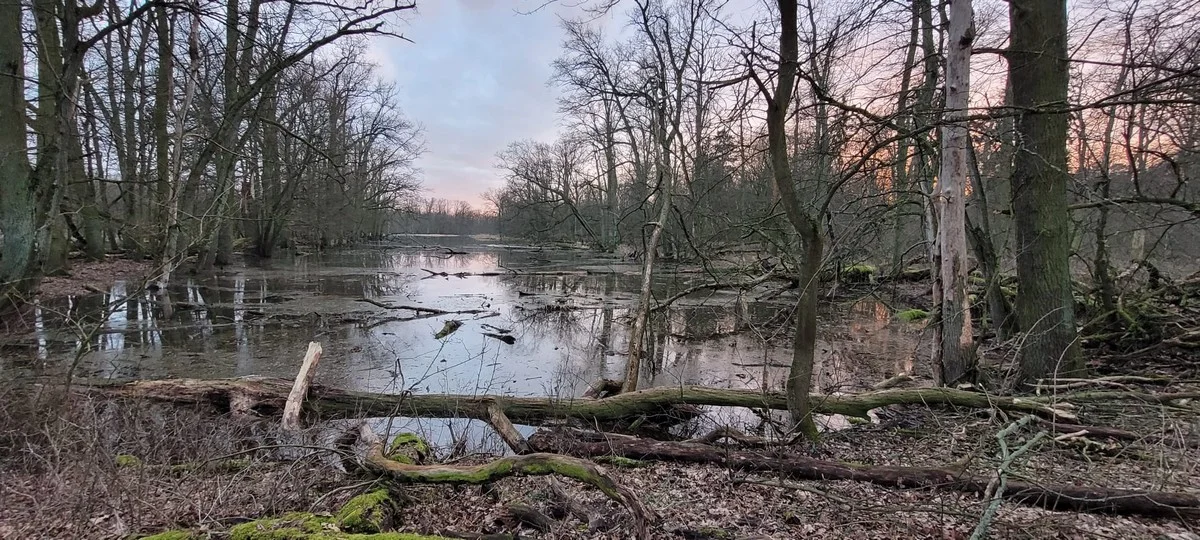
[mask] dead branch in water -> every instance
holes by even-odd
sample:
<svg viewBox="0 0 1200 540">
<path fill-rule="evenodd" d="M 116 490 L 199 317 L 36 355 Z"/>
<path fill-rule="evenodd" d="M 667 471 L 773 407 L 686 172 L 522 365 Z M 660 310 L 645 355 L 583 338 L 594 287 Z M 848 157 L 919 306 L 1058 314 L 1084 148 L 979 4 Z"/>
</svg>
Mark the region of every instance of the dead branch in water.
<svg viewBox="0 0 1200 540">
<path fill-rule="evenodd" d="M 677 293 L 659 303 L 649 310 L 652 312 L 657 312 L 669 307 L 675 302 L 694 293 L 707 290 L 736 289 L 740 289 L 744 290 L 753 288 L 777 276 L 773 272 L 769 272 L 762 275 L 744 282 L 728 283 L 713 282 L 692 286 Z"/>
<path fill-rule="evenodd" d="M 408 310 L 416 312 L 418 316 L 413 318 L 425 318 L 420 316 L 421 313 L 425 313 L 431 316 L 455 314 L 476 314 L 487 313 L 488 310 L 481 309 L 459 310 L 446 310 L 421 306 L 405 305 L 393 305 L 368 298 L 360 298 L 355 301 L 368 303 L 384 309 L 395 310 Z"/>
</svg>

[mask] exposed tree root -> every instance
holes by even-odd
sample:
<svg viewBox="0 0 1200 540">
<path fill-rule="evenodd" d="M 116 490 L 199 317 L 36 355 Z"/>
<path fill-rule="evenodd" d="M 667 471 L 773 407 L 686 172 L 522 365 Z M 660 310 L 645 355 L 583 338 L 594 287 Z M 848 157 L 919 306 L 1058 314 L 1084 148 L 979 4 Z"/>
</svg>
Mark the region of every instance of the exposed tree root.
<svg viewBox="0 0 1200 540">
<path fill-rule="evenodd" d="M 591 441 L 574 431 L 567 434 L 542 431 L 529 438 L 530 445 L 537 451 L 552 451 L 583 457 L 614 455 L 630 458 L 715 464 L 742 471 L 768 472 L 791 478 L 815 480 L 851 480 L 898 488 L 932 488 L 979 494 L 986 492 L 990 479 L 968 476 L 961 471 L 950 468 L 932 468 L 887 466 L 867 467 L 800 456 L 758 451 L 733 451 L 708 445 L 688 442 L 668 442 L 599 434 Z M 1030 482 L 1009 481 L 1003 496 L 1005 500 L 1052 510 L 1163 517 L 1200 518 L 1200 497 L 1194 494 L 1060 485 L 1043 485 Z"/>
<path fill-rule="evenodd" d="M 555 474 L 569 477 L 596 487 L 609 497 L 629 509 L 634 518 L 634 531 L 637 538 L 647 538 L 649 514 L 640 499 L 629 490 L 618 484 L 592 463 L 578 458 L 550 453 L 537 453 L 499 458 L 489 463 L 475 466 L 431 465 L 411 465 L 389 459 L 383 455 L 383 442 L 365 423 L 359 427 L 359 440 L 367 447 L 362 458 L 364 468 L 376 474 L 406 483 L 482 484 L 517 475 L 544 475 Z"/>
</svg>

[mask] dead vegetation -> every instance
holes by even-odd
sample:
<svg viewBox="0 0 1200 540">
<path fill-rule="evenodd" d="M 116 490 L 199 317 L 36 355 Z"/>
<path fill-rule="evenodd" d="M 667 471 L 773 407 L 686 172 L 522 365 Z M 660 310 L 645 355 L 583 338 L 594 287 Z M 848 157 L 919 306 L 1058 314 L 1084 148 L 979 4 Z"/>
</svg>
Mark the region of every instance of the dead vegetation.
<svg viewBox="0 0 1200 540">
<path fill-rule="evenodd" d="M 690 444 L 575 433 L 568 441 L 608 440 L 605 451 L 580 452 L 548 444 L 555 432 L 540 431 L 523 450 L 553 450 L 603 460 L 600 471 L 646 506 L 649 538 L 825 538 L 966 537 L 978 524 L 994 493 L 988 481 L 1005 475 L 1010 490 L 988 527 L 994 538 L 1186 537 L 1198 525 L 1192 510 L 1159 508 L 1156 517 L 1111 515 L 1112 509 L 1092 508 L 1099 514 L 1055 511 L 1022 503 L 1019 490 L 1054 485 L 1139 490 L 1195 499 L 1200 481 L 1200 451 L 1191 443 L 1199 430 L 1194 400 L 1079 400 L 1074 411 L 1086 421 L 1111 428 L 1118 436 L 1053 429 L 1054 423 L 1018 421 L 1023 416 L 989 408 L 948 410 L 919 404 L 891 405 L 875 410 L 875 422 L 827 433 L 819 446 L 786 445 L 768 430 L 754 435 L 728 429 Z M 269 523 L 271 527 L 302 524 L 293 512 L 308 513 L 323 527 L 337 527 L 337 517 L 351 497 L 389 488 L 397 508 L 388 521 L 393 530 L 458 537 L 491 534 L 548 538 L 629 538 L 636 530 L 634 516 L 616 500 L 585 484 L 535 477 L 446 479 L 446 472 L 508 470 L 488 455 L 464 455 L 457 440 L 427 452 L 431 466 L 406 469 L 422 476 L 396 484 L 362 472 L 354 452 L 332 440 L 356 425 L 337 420 L 296 434 L 281 432 L 274 408 L 247 414 L 218 414 L 206 403 L 169 403 L 57 390 L 53 385 L 24 384 L 5 387 L 0 418 L 0 505 L 7 509 L 0 518 L 0 536 L 26 538 L 123 538 L 181 529 L 201 538 L 223 538 L 231 528 L 263 518 L 291 515 L 291 521 Z M 785 462 L 838 462 L 851 471 L 939 468 L 961 476 L 919 485 L 878 485 L 850 476 L 789 474 L 761 466 L 768 458 Z M 702 446 L 712 459 L 676 463 L 667 456 L 622 452 L 621 439 L 645 444 Z M 1194 393 L 1195 382 L 1129 377 L 1116 381 L 1141 395 Z M 1006 430 L 1011 448 L 1039 440 L 1025 456 L 1005 462 L 997 434 Z M 482 486 L 429 486 L 419 482 L 437 479 Z M 968 476 L 981 483 L 960 490 L 953 484 Z M 530 461 L 525 470 L 538 474 L 545 469 Z M 761 456 L 751 468 L 739 456 Z M 1111 391 L 1100 382 L 1090 395 Z"/>
</svg>

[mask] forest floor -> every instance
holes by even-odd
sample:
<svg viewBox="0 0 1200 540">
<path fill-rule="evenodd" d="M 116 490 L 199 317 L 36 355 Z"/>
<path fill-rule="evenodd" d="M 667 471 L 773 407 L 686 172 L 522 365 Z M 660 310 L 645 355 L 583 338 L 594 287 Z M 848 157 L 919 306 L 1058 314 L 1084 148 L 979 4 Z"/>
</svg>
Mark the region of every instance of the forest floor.
<svg viewBox="0 0 1200 540">
<path fill-rule="evenodd" d="M 62 275 L 44 277 L 39 287 L 39 296 L 43 299 L 52 299 L 89 294 L 98 290 L 105 290 L 117 281 L 135 282 L 146 278 L 155 266 L 154 261 L 112 257 L 101 261 L 72 260 L 70 269 Z"/>
<path fill-rule="evenodd" d="M 181 527 L 218 539 L 234 524 L 293 511 L 333 512 L 350 497 L 369 489 L 371 480 L 343 471 L 330 451 L 329 433 L 311 433 L 312 444 L 283 455 L 271 445 L 278 440 L 274 422 L 247 421 L 174 406 L 75 396 L 71 399 L 0 388 L 0 538 L 128 538 Z M 736 472 L 719 466 L 645 462 L 604 466 L 618 482 L 632 489 L 658 517 L 650 527 L 654 539 L 868 538 L 968 538 L 987 504 L 979 495 L 937 490 L 901 490 L 848 481 L 789 481 L 787 488 L 752 483 L 773 478 Z M 588 486 L 562 480 L 571 497 L 600 517 L 589 524 L 567 516 L 546 533 L 524 528 L 506 512 L 506 504 L 520 500 L 551 515 L 554 499 L 547 477 L 503 479 L 490 487 L 408 486 L 396 529 L 427 534 L 508 533 L 530 538 L 629 538 L 631 521 L 627 511 Z M 1011 420 L 988 412 L 938 410 L 924 407 L 890 407 L 878 422 L 827 433 L 819 446 L 776 449 L 861 465 L 946 466 L 957 462 L 979 476 L 994 476 L 998 461 L 995 434 Z M 1200 484 L 1200 448 L 1157 442 L 1120 444 L 1098 438 L 1046 442 L 1012 470 L 1014 476 L 1045 484 L 1071 484 L 1196 493 Z M 1057 512 L 1004 502 L 991 526 L 992 538 L 1153 538 L 1179 540 L 1200 538 L 1200 522 Z M 1091 422 L 1151 434 L 1194 438 L 1200 430 L 1196 408 L 1107 403 L 1090 405 L 1078 411 Z M 434 453 L 459 464 L 487 462 L 489 455 L 449 456 L 449 447 Z M 1191 375 L 1170 390 L 1196 391 L 1195 374 Z M 1024 443 L 1037 429 L 1026 429 L 1010 438 L 1012 447 Z"/>
</svg>

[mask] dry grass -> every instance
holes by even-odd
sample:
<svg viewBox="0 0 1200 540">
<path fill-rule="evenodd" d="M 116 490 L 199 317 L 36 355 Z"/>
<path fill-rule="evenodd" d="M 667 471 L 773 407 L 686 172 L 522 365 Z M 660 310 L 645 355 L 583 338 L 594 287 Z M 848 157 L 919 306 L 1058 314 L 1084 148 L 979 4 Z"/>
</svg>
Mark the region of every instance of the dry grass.
<svg viewBox="0 0 1200 540">
<path fill-rule="evenodd" d="M 76 396 L 66 400 L 60 390 L 27 387 L 0 389 L 0 509 L 0 538 L 121 538 L 180 526 L 218 530 L 240 520 L 296 509 L 305 509 L 344 479 L 328 458 L 328 452 L 301 450 L 294 452 L 296 459 L 280 462 L 278 449 L 252 450 L 274 444 L 275 434 L 259 423 L 216 417 L 206 412 L 156 404 L 93 400 Z"/>
</svg>

